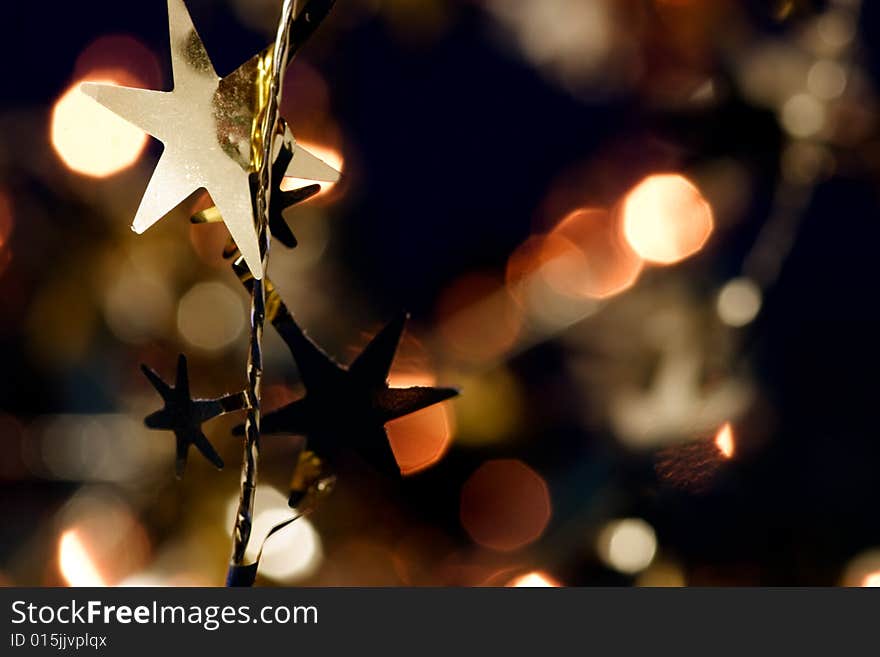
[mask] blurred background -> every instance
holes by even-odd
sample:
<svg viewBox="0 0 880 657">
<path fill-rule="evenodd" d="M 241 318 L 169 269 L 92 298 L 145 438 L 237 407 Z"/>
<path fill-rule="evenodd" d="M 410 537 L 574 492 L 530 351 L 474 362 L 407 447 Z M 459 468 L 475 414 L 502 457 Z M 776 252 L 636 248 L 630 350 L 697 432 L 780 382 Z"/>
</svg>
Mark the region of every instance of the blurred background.
<svg viewBox="0 0 880 657">
<path fill-rule="evenodd" d="M 394 452 L 407 477 L 389 482 L 354 459 L 340 464 L 337 488 L 313 513 L 267 543 L 259 585 L 880 585 L 880 447 L 875 412 L 880 353 L 875 292 L 880 160 L 876 83 L 880 65 L 880 5 L 854 0 L 343 0 L 288 71 L 283 112 L 300 141 L 343 170 L 344 180 L 287 215 L 301 245 L 294 251 L 275 246 L 270 274 L 301 323 L 325 349 L 346 364 L 397 310 L 414 315 L 392 372 L 393 385 L 459 385 L 462 397 L 388 425 Z M 193 393 L 210 398 L 244 386 L 248 297 L 220 255 L 227 236 L 223 225 L 192 226 L 187 220 L 199 196 L 139 238 L 128 229 L 162 146 L 79 94 L 77 83 L 94 79 L 167 91 L 171 86 L 165 2 L 7 3 L 0 138 L 0 479 L 0 581 L 12 585 L 220 585 L 224 579 L 239 478 L 241 442 L 229 432 L 240 417 L 214 419 L 205 429 L 228 465 L 221 474 L 193 451 L 184 480 L 174 479 L 174 436 L 145 429 L 142 418 L 161 404 L 137 365 L 146 362 L 170 380 L 178 352 L 188 353 Z M 188 0 L 191 12 L 219 74 L 227 74 L 270 42 L 279 8 L 278 0 Z M 285 497 L 301 439 L 267 436 L 263 442 L 256 535 L 289 516 Z M 277 335 L 266 330 L 266 407 L 274 408 L 303 394 L 295 365 Z"/>
</svg>

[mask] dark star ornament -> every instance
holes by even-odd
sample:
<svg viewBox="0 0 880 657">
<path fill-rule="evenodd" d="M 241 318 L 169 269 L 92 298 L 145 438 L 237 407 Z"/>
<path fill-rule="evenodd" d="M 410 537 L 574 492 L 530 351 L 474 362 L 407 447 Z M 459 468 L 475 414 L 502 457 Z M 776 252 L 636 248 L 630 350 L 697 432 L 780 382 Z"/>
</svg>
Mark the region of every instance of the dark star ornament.
<svg viewBox="0 0 880 657">
<path fill-rule="evenodd" d="M 240 392 L 215 399 L 191 399 L 186 356 L 181 354 L 178 360 L 175 387 L 170 386 L 152 369 L 145 365 L 141 366 L 142 370 L 164 401 L 164 408 L 151 414 L 145 418 L 145 424 L 149 429 L 172 431 L 176 439 L 176 476 L 181 478 L 185 469 L 190 445 L 195 446 L 217 469 L 222 469 L 224 464 L 221 458 L 204 434 L 201 428 L 202 424 L 218 416 L 243 409 L 245 405 L 244 395 Z"/>
<path fill-rule="evenodd" d="M 296 322 L 271 281 L 266 278 L 267 317 L 289 348 L 298 368 L 306 393 L 304 397 L 262 417 L 261 434 L 293 434 L 306 436 L 310 449 L 320 455 L 332 456 L 341 449 L 351 449 L 379 472 L 399 477 L 401 473 L 383 426 L 388 422 L 457 396 L 458 389 L 426 387 L 392 388 L 388 383 L 389 372 L 408 318 L 403 312 L 377 334 L 350 366 L 346 367 L 338 363 L 309 338 Z M 252 280 L 243 261 L 235 262 L 236 272 L 246 287 L 252 286 Z M 239 435 L 244 431 L 240 425 L 234 432 Z"/>
<path fill-rule="evenodd" d="M 284 213 L 289 209 L 313 197 L 321 191 L 321 185 L 315 184 L 287 191 L 281 190 L 280 186 L 276 186 L 270 197 L 269 210 L 269 226 L 271 235 L 289 249 L 294 249 L 298 244 L 297 240 L 284 218 Z M 282 180 L 294 156 L 294 144 L 284 142 L 273 165 L 272 180 Z M 191 218 L 191 224 L 220 223 L 223 219 L 216 206 L 195 213 Z M 240 251 L 231 236 L 223 253 L 224 258 L 238 257 Z M 252 173 L 249 179 L 253 194 L 259 181 L 256 173 Z"/>
</svg>

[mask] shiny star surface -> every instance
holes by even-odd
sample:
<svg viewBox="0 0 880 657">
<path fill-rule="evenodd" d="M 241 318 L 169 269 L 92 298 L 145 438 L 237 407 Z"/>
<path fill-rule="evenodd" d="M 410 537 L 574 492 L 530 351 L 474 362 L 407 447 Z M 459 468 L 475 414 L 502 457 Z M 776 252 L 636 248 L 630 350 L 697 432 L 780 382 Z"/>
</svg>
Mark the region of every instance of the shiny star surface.
<svg viewBox="0 0 880 657">
<path fill-rule="evenodd" d="M 171 387 L 152 369 L 145 365 L 141 366 L 143 372 L 160 395 L 164 402 L 164 408 L 148 416 L 145 420 L 145 425 L 151 429 L 173 431 L 176 438 L 176 473 L 178 478 L 182 477 L 186 464 L 190 445 L 194 445 L 215 467 L 221 469 L 225 466 L 221 458 L 202 431 L 201 426 L 204 422 L 224 414 L 242 409 L 244 405 L 243 393 L 236 393 L 219 399 L 203 400 L 193 400 L 190 395 L 187 361 L 185 356 L 181 354 L 178 361 L 175 386 Z"/>
<path fill-rule="evenodd" d="M 169 28 L 174 86 L 172 91 L 166 92 L 90 83 L 82 84 L 82 91 L 121 117 L 163 142 L 165 148 L 137 211 L 132 227 L 135 232 L 142 233 L 200 188 L 207 190 L 254 277 L 262 279 L 263 269 L 255 224 L 249 176 L 254 170 L 252 146 L 257 108 L 259 69 L 265 53 L 257 55 L 223 79 L 218 76 L 182 0 L 168 0 Z M 309 180 L 335 182 L 340 177 L 337 171 L 297 145 L 287 129 L 284 140 L 293 145 L 293 153 L 286 175 Z"/>
</svg>

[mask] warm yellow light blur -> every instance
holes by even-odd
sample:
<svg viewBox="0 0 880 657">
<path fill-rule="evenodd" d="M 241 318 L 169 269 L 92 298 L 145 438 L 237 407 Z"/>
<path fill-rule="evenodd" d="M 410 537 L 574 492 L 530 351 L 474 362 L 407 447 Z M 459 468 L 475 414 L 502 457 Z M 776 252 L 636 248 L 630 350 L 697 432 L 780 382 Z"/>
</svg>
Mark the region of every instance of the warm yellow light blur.
<svg viewBox="0 0 880 657">
<path fill-rule="evenodd" d="M 535 571 L 517 577 L 510 581 L 506 586 L 507 587 L 551 588 L 556 588 L 561 587 L 561 584 L 545 573 L 539 571 Z"/>
<path fill-rule="evenodd" d="M 717 300 L 717 312 L 722 321 L 729 326 L 736 327 L 743 327 L 752 322 L 760 312 L 763 301 L 761 289 L 751 280 L 747 278 L 738 278 L 730 281 L 722 288 Z"/>
<path fill-rule="evenodd" d="M 847 74 L 843 66 L 832 60 L 819 60 L 809 70 L 807 81 L 807 87 L 812 94 L 822 100 L 833 100 L 842 95 L 847 85 Z"/>
<path fill-rule="evenodd" d="M 271 486 L 263 485 L 258 488 L 254 504 L 255 513 L 248 553 L 248 558 L 252 560 L 263 545 L 260 573 L 263 577 L 282 583 L 292 583 L 308 578 L 318 570 L 323 560 L 323 552 L 320 536 L 307 518 L 300 518 L 273 536 L 263 544 L 265 538 L 273 527 L 287 520 L 294 514 L 288 507 L 286 496 Z M 238 494 L 228 500 L 226 510 L 226 529 L 231 534 L 239 503 Z"/>
<path fill-rule="evenodd" d="M 627 194 L 623 206 L 624 232 L 626 239 L 634 251 L 644 259 L 657 264 L 674 264 L 698 252 L 705 244 L 713 229 L 714 222 L 712 208 L 698 189 L 683 176 L 675 174 L 662 174 L 647 177 Z"/>
<path fill-rule="evenodd" d="M 808 138 L 817 135 L 825 125 L 827 117 L 825 106 L 811 94 L 801 93 L 793 96 L 785 102 L 782 108 L 781 119 L 782 125 L 791 136 L 798 138 Z"/>
<path fill-rule="evenodd" d="M 220 351 L 230 347 L 245 329 L 244 309 L 240 298 L 229 286 L 214 281 L 197 284 L 189 290 L 180 301 L 178 309 L 178 329 L 182 338 L 192 346 L 208 351 Z"/>
<path fill-rule="evenodd" d="M 58 556 L 60 572 L 70 587 L 103 587 L 107 585 L 99 570 L 92 560 L 77 530 L 72 529 L 64 532 L 59 542 Z"/>
<path fill-rule="evenodd" d="M 508 292 L 502 281 L 491 274 L 473 273 L 464 276 L 453 282 L 441 296 L 438 304 L 439 334 L 449 352 L 462 361 L 484 365 L 502 357 L 514 347 L 524 325 L 524 314 L 522 308 Z"/>
<path fill-rule="evenodd" d="M 657 548 L 657 539 L 653 528 L 644 520 L 637 518 L 628 518 L 612 522 L 605 526 L 598 537 L 597 546 L 597 551 L 604 562 L 613 569 L 625 574 L 636 574 L 647 568 L 652 562 L 656 554 Z"/>
<path fill-rule="evenodd" d="M 728 459 L 732 458 L 735 452 L 735 446 L 734 437 L 731 424 L 726 422 L 716 435 L 715 444 L 722 456 Z"/>
<path fill-rule="evenodd" d="M 78 87 L 85 79 L 76 82 L 57 101 L 52 112 L 50 136 L 52 145 L 60 158 L 69 169 L 81 174 L 98 178 L 103 178 L 122 171 L 135 163 L 147 144 L 148 136 L 143 131 L 122 119 L 83 94 Z M 87 78 L 91 81 L 112 84 L 122 84 L 121 76 L 107 74 Z M 123 80 L 127 85 L 131 80 Z"/>
<path fill-rule="evenodd" d="M 874 547 L 863 552 L 854 557 L 847 565 L 841 579 L 841 585 L 848 587 L 880 587 L 880 548 Z"/>
<path fill-rule="evenodd" d="M 343 172 L 344 160 L 342 153 L 335 149 L 314 143 L 308 142 L 301 140 L 297 140 L 297 144 L 311 153 L 341 173 Z M 286 177 L 282 180 L 281 187 L 282 191 L 288 191 L 305 187 L 316 183 L 314 181 L 291 177 Z M 315 197 L 323 196 L 329 193 L 338 183 L 320 182 L 321 190 Z"/>
<path fill-rule="evenodd" d="M 536 282 L 542 282 L 555 292 L 568 298 L 585 299 L 605 299 L 619 294 L 633 286 L 642 270 L 642 260 L 629 246 L 623 236 L 619 214 L 598 208 L 582 208 L 567 214 L 548 234 L 532 236 L 515 251 L 508 260 L 506 280 L 510 293 L 522 303 L 528 304 Z"/>
<path fill-rule="evenodd" d="M 559 242 L 555 249 L 547 242 L 544 248 L 550 250 L 543 271 L 554 288 L 580 296 L 601 299 L 614 296 L 632 287 L 642 271 L 642 260 L 629 246 L 623 237 L 619 213 L 596 208 L 583 208 L 570 213 L 553 229 L 552 235 L 565 238 L 566 242 Z"/>
<path fill-rule="evenodd" d="M 862 587 L 880 587 L 880 571 L 876 571 L 866 575 L 863 580 Z"/>
</svg>

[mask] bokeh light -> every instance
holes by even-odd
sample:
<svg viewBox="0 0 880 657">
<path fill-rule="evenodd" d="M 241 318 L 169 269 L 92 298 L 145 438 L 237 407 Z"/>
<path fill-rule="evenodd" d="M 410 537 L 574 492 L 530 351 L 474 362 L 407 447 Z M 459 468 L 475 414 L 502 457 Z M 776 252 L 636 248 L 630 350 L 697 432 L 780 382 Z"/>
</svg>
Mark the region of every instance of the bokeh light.
<svg viewBox="0 0 880 657">
<path fill-rule="evenodd" d="M 505 275 L 505 281 L 510 294 L 520 305 L 528 305 L 530 300 L 528 297 L 529 287 L 533 279 L 542 275 L 542 267 L 546 264 L 547 258 L 551 258 L 558 253 L 564 255 L 566 249 L 576 252 L 575 248 L 564 238 L 560 237 L 554 240 L 545 234 L 531 236 L 514 250 L 508 259 Z M 554 248 L 556 242 L 562 242 L 560 246 Z"/>
<path fill-rule="evenodd" d="M 390 445 L 403 475 L 415 474 L 436 464 L 445 454 L 451 444 L 455 424 L 453 407 L 450 401 L 434 405 L 388 423 L 386 429 Z M 430 374 L 392 373 L 389 378 L 389 384 L 394 387 L 403 388 L 417 386 L 436 386 L 436 377 Z"/>
<path fill-rule="evenodd" d="M 152 49 L 135 37 L 125 34 L 107 34 L 97 38 L 82 50 L 76 59 L 73 77 L 77 79 L 89 79 L 101 71 L 112 70 L 119 79 L 119 83 L 129 86 L 138 86 L 150 89 L 163 89 L 162 66 Z"/>
<path fill-rule="evenodd" d="M 533 588 L 555 588 L 562 587 L 560 583 L 546 573 L 539 571 L 534 571 L 516 577 L 504 586 L 508 587 Z"/>
<path fill-rule="evenodd" d="M 464 527 L 477 544 L 499 551 L 512 551 L 535 541 L 544 533 L 551 516 L 551 505 L 549 491 L 542 477 L 520 460 L 501 459 L 486 462 L 471 475 L 462 488 L 460 507 L 460 519 Z"/>
<path fill-rule="evenodd" d="M 103 305 L 104 317 L 113 334 L 122 341 L 134 344 L 140 344 L 157 337 L 162 337 L 173 331 L 174 301 L 171 291 L 165 279 L 154 272 L 145 268 L 133 266 L 129 261 L 115 269 L 115 275 L 106 287 L 104 293 Z"/>
<path fill-rule="evenodd" d="M 717 311 L 720 318 L 725 324 L 734 327 L 743 327 L 755 320 L 762 306 L 762 294 L 760 288 L 749 278 L 738 278 L 728 282 L 722 289 L 717 300 Z"/>
<path fill-rule="evenodd" d="M 833 100 L 842 95 L 846 88 L 847 82 L 847 75 L 844 67 L 832 60 L 819 60 L 809 69 L 807 80 L 807 87 L 811 94 L 822 100 Z"/>
<path fill-rule="evenodd" d="M 294 583 L 315 574 L 323 559 L 323 551 L 319 535 L 307 518 L 300 518 L 265 541 L 260 565 L 260 575 L 280 583 Z M 295 512 L 288 507 L 287 498 L 278 490 L 264 483 L 257 490 L 254 503 L 254 518 L 248 556 L 253 559 L 272 528 L 292 517 Z M 235 521 L 239 500 L 237 495 L 229 499 L 226 510 L 226 527 L 230 536 Z"/>
<path fill-rule="evenodd" d="M 619 214 L 596 208 L 585 208 L 569 213 L 548 234 L 532 236 L 515 251 L 508 260 L 506 279 L 509 290 L 516 299 L 527 306 L 533 305 L 537 279 L 558 294 L 571 298 L 603 299 L 619 294 L 634 284 L 642 269 L 642 260 L 629 246 L 623 237 Z"/>
<path fill-rule="evenodd" d="M 502 356 L 514 347 L 523 325 L 523 311 L 510 295 L 500 279 L 490 274 L 475 273 L 459 278 L 445 291 L 438 302 L 439 332 L 448 350 L 463 361 L 478 364 L 488 363 Z"/>
<path fill-rule="evenodd" d="M 52 144 L 57 154 L 68 168 L 75 172 L 91 177 L 102 178 L 115 174 L 131 166 L 138 160 L 148 141 L 148 135 L 138 128 L 117 116 L 81 92 L 79 85 L 86 81 L 128 86 L 140 86 L 140 81 L 132 78 L 131 74 L 112 70 L 94 72 L 73 84 L 57 101 L 52 112 L 50 135 Z"/>
<path fill-rule="evenodd" d="M 826 11 L 816 22 L 816 30 L 819 37 L 826 47 L 826 54 L 834 54 L 851 44 L 857 33 L 857 22 L 851 13 L 844 11 Z"/>
<path fill-rule="evenodd" d="M 715 444 L 721 454 L 724 458 L 729 459 L 733 457 L 735 452 L 735 441 L 732 427 L 730 423 L 725 423 L 718 432 L 715 439 Z"/>
<path fill-rule="evenodd" d="M 243 333 L 245 326 L 245 308 L 240 296 L 226 285 L 218 282 L 207 282 L 198 284 L 189 290 L 180 301 L 177 317 L 178 330 L 185 341 L 194 347 L 207 351 L 219 351 L 228 347 Z"/>
<path fill-rule="evenodd" d="M 867 574 L 863 579 L 862 587 L 874 588 L 880 587 L 880 570 Z"/>
<path fill-rule="evenodd" d="M 694 184 L 679 174 L 661 174 L 647 177 L 627 194 L 623 204 L 624 232 L 627 240 L 634 251 L 647 261 L 658 264 L 674 264 L 700 251 L 713 231 L 714 220 L 711 206 Z"/>
<path fill-rule="evenodd" d="M 112 585 L 141 570 L 150 558 L 150 547 L 148 537 L 128 502 L 110 488 L 90 486 L 79 490 L 60 512 L 59 523 L 64 528 L 58 540 L 58 565 L 61 576 L 70 586 L 99 586 Z"/>
<path fill-rule="evenodd" d="M 573 91 L 596 86 L 625 84 L 639 68 L 632 42 L 619 22 L 624 17 L 616 10 L 615 3 L 604 0 L 543 0 L 539 2 L 512 2 L 508 0 L 487 0 L 484 5 L 513 36 L 520 51 L 542 73 Z"/>
<path fill-rule="evenodd" d="M 880 548 L 871 548 L 855 556 L 847 565 L 842 577 L 841 585 L 849 587 L 871 587 L 880 586 Z"/>
<path fill-rule="evenodd" d="M 564 261 L 560 262 L 562 271 L 554 275 L 552 267 L 548 275 L 552 280 L 559 280 L 563 290 L 568 290 L 577 295 L 600 299 L 616 295 L 632 286 L 642 270 L 642 260 L 630 247 L 624 238 L 619 213 L 593 208 L 576 210 L 568 215 L 553 229 L 552 234 L 565 237 L 582 256 L 577 270 L 566 272 Z M 568 256 L 569 263 L 578 261 Z"/>
<path fill-rule="evenodd" d="M 810 57 L 799 49 L 788 43 L 775 40 L 766 40 L 745 53 L 739 65 L 739 81 L 745 94 L 752 100 L 764 106 L 776 109 L 782 106 L 787 99 L 802 90 L 803 84 L 811 65 Z"/>
<path fill-rule="evenodd" d="M 633 575 L 645 569 L 653 562 L 657 549 L 657 539 L 653 528 L 644 520 L 637 518 L 628 518 L 609 523 L 602 529 L 597 542 L 597 551 L 600 557 L 607 566 L 624 574 Z"/>
<path fill-rule="evenodd" d="M 70 587 L 103 587 L 108 585 L 98 570 L 80 536 L 79 532 L 75 528 L 63 532 L 59 541 L 58 555 L 59 569 L 64 579 Z"/>
<path fill-rule="evenodd" d="M 82 482 L 120 482 L 147 481 L 158 469 L 167 467 L 171 456 L 170 445 L 151 439 L 152 435 L 139 419 L 123 414 L 67 414 L 43 416 L 29 425 L 23 455 L 32 473 L 47 479 Z"/>
<path fill-rule="evenodd" d="M 825 125 L 826 119 L 826 110 L 823 104 L 811 94 L 801 93 L 793 96 L 785 103 L 782 109 L 781 120 L 784 127 L 791 136 L 799 138 L 806 138 L 814 136 L 820 132 Z"/>
<path fill-rule="evenodd" d="M 398 353 L 390 385 L 453 385 L 462 395 L 386 425 L 390 448 L 407 481 L 386 486 L 351 463 L 321 462 L 341 478 L 333 494 L 266 543 L 259 584 L 556 586 L 629 582 L 639 586 L 806 584 L 880 585 L 880 549 L 870 532 L 873 414 L 862 398 L 872 390 L 871 331 L 858 321 L 870 292 L 852 286 L 870 267 L 880 149 L 876 122 L 878 75 L 864 23 L 870 19 L 864 0 L 745 2 L 570 0 L 522 1 L 362 0 L 287 69 L 281 111 L 301 146 L 349 176 L 285 215 L 301 245 L 295 252 L 273 254 L 272 275 L 298 319 L 343 364 L 359 353 L 350 328 L 400 307 L 435 319 L 416 358 Z M 174 436 L 146 429 L 143 418 L 163 403 L 137 367 L 143 361 L 173 382 L 175 354 L 189 352 L 194 397 L 209 397 L 241 389 L 247 352 L 248 298 L 221 253 L 231 240 L 224 224 L 169 223 L 135 242 L 122 219 L 134 212 L 157 143 L 77 90 L 86 79 L 156 90 L 172 88 L 165 10 L 135 38 L 86 24 L 87 12 L 68 12 L 76 42 L 54 44 L 66 61 L 48 90 L 36 77 L 6 102 L 0 158 L 0 302 L 7 379 L 0 428 L 5 453 L 0 476 L 12 495 L 0 585 L 215 585 L 222 582 L 229 554 L 238 452 L 230 432 L 243 413 L 210 420 L 204 429 L 229 466 L 219 477 L 193 449 L 184 482 L 174 482 Z M 305 435 L 263 441 L 251 559 L 271 527 L 292 518 L 286 487 Z M 263 408 L 274 409 L 305 395 L 301 372 L 276 330 L 266 326 Z M 247 25 L 264 37 L 275 28 L 279 0 L 229 0 L 207 35 L 220 44 Z M 530 129 L 524 164 L 505 155 L 523 127 Z M 847 441 L 823 435 L 828 417 L 845 418 Z M 386 74 L 364 94 L 362 71 L 384 67 Z M 789 503 L 776 515 L 761 508 L 781 490 Z M 398 87 L 413 91 L 412 103 L 382 103 Z M 443 91 L 451 79 L 468 93 L 464 105 Z M 465 181 L 461 194 L 442 186 L 453 175 Z M 821 491 L 827 513 L 808 512 Z M 231 52 L 219 69 L 229 72 L 240 55 Z M 285 178 L 285 191 L 313 181 Z M 339 53 L 363 54 L 348 66 Z"/>
</svg>

